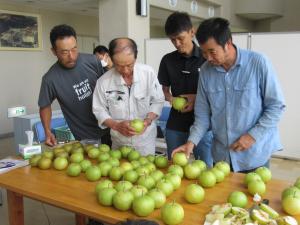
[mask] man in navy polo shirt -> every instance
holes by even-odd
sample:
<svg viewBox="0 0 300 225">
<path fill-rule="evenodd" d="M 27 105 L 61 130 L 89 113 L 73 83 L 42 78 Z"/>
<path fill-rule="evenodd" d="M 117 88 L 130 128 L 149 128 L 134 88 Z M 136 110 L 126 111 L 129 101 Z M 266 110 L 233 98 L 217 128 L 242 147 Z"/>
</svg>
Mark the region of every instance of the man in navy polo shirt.
<svg viewBox="0 0 300 225">
<path fill-rule="evenodd" d="M 186 105 L 185 109 L 179 112 L 172 108 L 170 114 L 166 127 L 166 137 L 168 156 L 169 160 L 171 158 L 172 150 L 186 142 L 189 135 L 190 126 L 194 123 L 194 105 L 197 89 L 200 67 L 205 61 L 199 48 L 193 41 L 194 31 L 190 18 L 187 13 L 175 12 L 167 18 L 165 26 L 165 33 L 170 39 L 177 50 L 167 54 L 162 58 L 159 69 L 158 78 L 160 83 L 163 87 L 165 98 L 168 101 L 172 104 L 173 97 L 182 96 L 188 100 L 188 104 Z M 212 165 L 211 148 L 212 134 L 211 132 L 207 132 L 206 134 L 194 149 L 194 158 L 203 160 L 210 168 Z"/>
</svg>

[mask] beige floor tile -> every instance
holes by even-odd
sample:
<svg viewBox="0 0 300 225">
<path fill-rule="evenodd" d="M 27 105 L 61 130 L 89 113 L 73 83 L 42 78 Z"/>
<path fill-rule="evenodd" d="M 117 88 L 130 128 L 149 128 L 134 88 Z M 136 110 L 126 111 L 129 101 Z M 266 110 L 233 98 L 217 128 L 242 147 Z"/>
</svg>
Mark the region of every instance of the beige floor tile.
<svg viewBox="0 0 300 225">
<path fill-rule="evenodd" d="M 272 158 L 271 161 L 271 168 L 272 174 L 274 178 L 286 180 L 291 181 L 295 181 L 299 176 L 300 178 L 300 162 L 298 161 L 285 159 L 277 158 Z"/>
</svg>

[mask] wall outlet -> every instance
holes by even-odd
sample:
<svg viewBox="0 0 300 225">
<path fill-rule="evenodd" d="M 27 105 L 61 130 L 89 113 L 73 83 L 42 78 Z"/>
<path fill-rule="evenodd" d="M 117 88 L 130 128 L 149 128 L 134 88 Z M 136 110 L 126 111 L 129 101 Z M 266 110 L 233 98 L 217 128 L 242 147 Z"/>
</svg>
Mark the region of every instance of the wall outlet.
<svg viewBox="0 0 300 225">
<path fill-rule="evenodd" d="M 21 116 L 26 115 L 26 107 L 24 106 L 20 106 L 18 107 L 8 108 L 8 118 L 17 117 Z"/>
</svg>

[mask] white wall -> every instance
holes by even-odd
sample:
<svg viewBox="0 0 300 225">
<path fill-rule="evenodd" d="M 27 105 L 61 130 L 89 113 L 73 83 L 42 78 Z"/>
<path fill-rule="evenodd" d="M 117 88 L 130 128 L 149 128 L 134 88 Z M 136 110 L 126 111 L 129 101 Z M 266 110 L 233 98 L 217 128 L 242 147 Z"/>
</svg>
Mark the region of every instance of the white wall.
<svg viewBox="0 0 300 225">
<path fill-rule="evenodd" d="M 99 29 L 100 33 L 99 35 L 101 44 L 108 45 L 111 40 L 118 37 L 129 37 L 133 39 L 136 43 L 138 47 L 137 61 L 144 63 L 144 40 L 150 37 L 150 20 L 149 16 L 145 17 L 140 16 L 136 15 L 136 0 L 100 0 L 99 3 Z M 149 14 L 149 6 L 148 9 L 148 16 Z"/>
<path fill-rule="evenodd" d="M 300 109 L 298 101 L 299 87 L 300 78 L 298 71 L 298 54 L 300 50 L 299 39 L 300 41 L 300 32 L 288 32 L 283 33 L 252 33 L 251 38 L 251 48 L 255 51 L 262 52 L 269 57 L 273 64 L 277 73 L 285 99 L 286 108 L 280 121 L 279 126 L 280 135 L 283 146 L 283 152 L 277 152 L 276 155 L 296 159 L 300 159 L 300 144 L 298 139 L 299 137 L 300 113 Z"/>
<path fill-rule="evenodd" d="M 133 39 L 134 39 L 138 47 L 138 54 L 137 61 L 143 63 L 145 62 L 145 48 L 144 43 L 145 39 L 150 38 L 150 16 L 144 17 L 136 15 L 136 1 L 129 1 L 128 8 L 129 11 L 128 16 L 128 25 L 129 23 L 128 30 L 128 36 Z M 149 3 L 147 8 L 148 10 L 147 14 L 149 15 Z"/>
<path fill-rule="evenodd" d="M 39 51 L 0 51 L 0 123 L 0 135 L 12 132 L 13 128 L 12 119 L 7 119 L 7 108 L 21 105 L 26 106 L 28 114 L 38 112 L 38 107 L 37 103 L 41 79 L 42 76 L 57 59 L 51 54 L 50 49 L 49 33 L 52 27 L 58 24 L 66 23 L 74 27 L 78 34 L 98 38 L 98 18 L 96 17 L 83 16 L 36 9 L 32 8 L 20 7 L 4 4 L 0 4 L 0 9 L 18 11 L 23 12 L 36 13 L 41 15 L 42 27 L 43 50 Z M 57 103 L 53 108 L 58 109 Z"/>
</svg>

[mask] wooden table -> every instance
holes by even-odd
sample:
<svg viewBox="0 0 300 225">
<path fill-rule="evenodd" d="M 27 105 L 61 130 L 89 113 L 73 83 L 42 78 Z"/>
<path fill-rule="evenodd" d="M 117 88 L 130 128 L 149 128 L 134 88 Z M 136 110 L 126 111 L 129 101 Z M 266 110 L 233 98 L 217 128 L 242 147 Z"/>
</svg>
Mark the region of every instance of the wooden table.
<svg viewBox="0 0 300 225">
<path fill-rule="evenodd" d="M 137 218 L 131 211 L 125 212 L 121 212 L 111 207 L 104 207 L 98 204 L 95 192 L 94 190 L 97 182 L 88 182 L 82 173 L 79 177 L 72 178 L 66 175 L 65 171 L 58 171 L 53 169 L 47 170 L 42 170 L 28 166 L 27 167 L 19 168 L 4 174 L 0 174 L 0 186 L 7 189 L 9 217 L 10 225 L 24 225 L 24 221 L 23 196 L 74 212 L 76 215 L 76 225 L 84 224 L 86 216 L 97 219 L 107 223 L 112 224 L 122 220 Z M 210 210 L 212 205 L 226 202 L 229 193 L 235 190 L 240 190 L 248 193 L 243 183 L 244 174 L 231 173 L 224 181 L 209 189 L 205 189 L 205 200 L 199 204 L 187 204 L 183 198 L 183 193 L 186 185 L 194 181 L 190 181 L 183 179 L 181 186 L 182 187 L 169 196 L 167 201 L 175 200 L 182 205 L 185 211 L 185 217 L 182 224 L 193 225 L 204 223 L 205 216 Z M 272 179 L 267 185 L 267 192 L 264 198 L 270 199 L 270 205 L 282 215 L 285 215 L 281 207 L 280 195 L 284 188 L 288 187 L 291 183 L 280 180 Z M 163 224 L 160 218 L 160 210 L 155 210 L 147 219 L 154 220 L 161 224 Z M 300 215 L 295 218 L 300 222 Z"/>
</svg>

